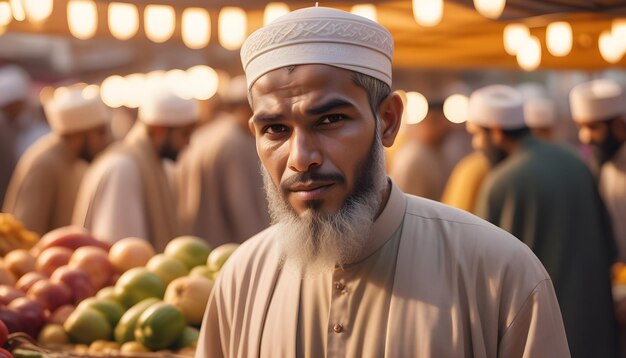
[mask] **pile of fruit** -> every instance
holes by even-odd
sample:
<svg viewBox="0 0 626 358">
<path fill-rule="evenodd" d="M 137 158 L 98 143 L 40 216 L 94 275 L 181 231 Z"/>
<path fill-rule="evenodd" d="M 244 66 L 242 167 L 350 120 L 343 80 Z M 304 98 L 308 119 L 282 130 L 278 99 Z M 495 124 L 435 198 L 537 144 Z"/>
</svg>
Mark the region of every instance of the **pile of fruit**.
<svg viewBox="0 0 626 358">
<path fill-rule="evenodd" d="M 193 355 L 198 338 L 200 326 L 213 283 L 222 266 L 238 245 L 227 244 L 212 250 L 204 240 L 191 236 L 173 238 L 162 253 L 157 254 L 147 241 L 136 238 L 126 238 L 110 246 L 96 239 L 83 228 L 65 227 L 47 233 L 30 250 L 19 249 L 8 252 L 0 263 L 0 319 L 9 332 L 24 332 L 36 339 L 41 346 L 51 348 L 72 346 L 73 354 L 122 354 L 168 350 L 187 355 Z"/>
</svg>

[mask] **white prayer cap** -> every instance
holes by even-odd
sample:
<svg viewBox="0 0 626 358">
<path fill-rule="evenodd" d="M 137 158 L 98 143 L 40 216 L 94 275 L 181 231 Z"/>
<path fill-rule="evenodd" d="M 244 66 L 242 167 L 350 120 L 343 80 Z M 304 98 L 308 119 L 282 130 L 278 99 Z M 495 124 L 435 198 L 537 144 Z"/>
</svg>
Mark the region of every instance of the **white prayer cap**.
<svg viewBox="0 0 626 358">
<path fill-rule="evenodd" d="M 527 100 L 524 105 L 524 116 L 528 127 L 533 128 L 542 128 L 553 127 L 557 122 L 556 110 L 553 102 L 546 98 L 531 98 Z"/>
<path fill-rule="evenodd" d="M 149 125 L 156 125 L 170 127 L 178 127 L 188 125 L 197 122 L 200 116 L 199 107 L 196 100 L 192 99 L 184 99 L 176 95 L 169 90 L 164 89 L 160 89 L 153 92 L 140 106 L 138 112 L 138 118 L 143 122 Z"/>
<path fill-rule="evenodd" d="M 83 91 L 83 88 L 73 87 L 69 87 L 61 91 L 57 91 L 54 97 L 43 105 L 47 119 L 53 131 L 58 134 L 68 134 L 88 130 L 109 123 L 110 115 L 106 107 L 100 98 L 98 92 Z"/>
<path fill-rule="evenodd" d="M 490 128 L 496 126 L 504 130 L 519 129 L 527 126 L 524 119 L 523 98 L 519 91 L 511 87 L 503 85 L 491 85 L 477 90 L 472 93 L 469 100 L 469 116 L 468 121 L 477 125 Z"/>
<path fill-rule="evenodd" d="M 598 79 L 575 86 L 570 93 L 570 106 L 573 119 L 578 122 L 594 122 L 606 120 L 621 115 L 626 115 L 626 97 L 623 87 L 615 81 L 608 79 Z"/>
<path fill-rule="evenodd" d="M 321 7 L 311 7 L 297 10 L 284 15 L 250 35 L 243 45 L 241 51 L 241 59 L 247 79 L 248 90 L 258 78 L 270 71 L 287 66 L 306 64 L 325 64 L 350 70 L 374 77 L 391 86 L 393 47 L 393 39 L 388 30 L 375 22 L 364 17 L 336 9 Z"/>
<path fill-rule="evenodd" d="M 15 101 L 27 99 L 31 83 L 30 75 L 20 67 L 13 65 L 0 68 L 0 107 L 3 107 Z"/>
</svg>

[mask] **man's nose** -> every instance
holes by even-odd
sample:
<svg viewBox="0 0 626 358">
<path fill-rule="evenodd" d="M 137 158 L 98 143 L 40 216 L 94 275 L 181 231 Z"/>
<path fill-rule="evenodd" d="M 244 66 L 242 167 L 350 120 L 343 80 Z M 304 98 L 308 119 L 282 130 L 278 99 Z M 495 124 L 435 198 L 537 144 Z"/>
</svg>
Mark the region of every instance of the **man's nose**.
<svg viewBox="0 0 626 358">
<path fill-rule="evenodd" d="M 291 140 L 289 156 L 287 165 L 289 169 L 295 172 L 306 172 L 308 171 L 313 167 L 322 165 L 322 154 L 314 135 L 310 134 L 303 130 L 294 130 Z"/>
</svg>

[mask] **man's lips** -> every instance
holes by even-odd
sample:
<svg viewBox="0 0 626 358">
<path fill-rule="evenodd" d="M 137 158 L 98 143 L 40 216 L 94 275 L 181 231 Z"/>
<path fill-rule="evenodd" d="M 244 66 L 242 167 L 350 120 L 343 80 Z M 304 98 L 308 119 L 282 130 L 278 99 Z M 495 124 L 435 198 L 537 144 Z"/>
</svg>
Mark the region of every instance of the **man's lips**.
<svg viewBox="0 0 626 358">
<path fill-rule="evenodd" d="M 334 186 L 335 182 L 306 182 L 304 183 L 298 183 L 293 185 L 288 188 L 288 191 L 295 195 L 298 199 L 303 200 L 319 200 Z"/>
</svg>

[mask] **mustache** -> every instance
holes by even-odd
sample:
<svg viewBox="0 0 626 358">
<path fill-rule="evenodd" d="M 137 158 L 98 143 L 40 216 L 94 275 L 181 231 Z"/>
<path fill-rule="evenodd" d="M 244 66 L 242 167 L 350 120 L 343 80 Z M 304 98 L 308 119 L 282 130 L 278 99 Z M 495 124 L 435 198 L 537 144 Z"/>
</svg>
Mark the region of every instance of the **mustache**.
<svg viewBox="0 0 626 358">
<path fill-rule="evenodd" d="M 346 180 L 344 176 L 338 173 L 323 173 L 315 171 L 310 171 L 308 172 L 300 173 L 293 175 L 281 182 L 280 187 L 283 192 L 288 191 L 291 186 L 298 184 L 303 184 L 307 182 L 316 181 L 332 181 L 337 182 L 341 184 L 345 183 Z"/>
</svg>

